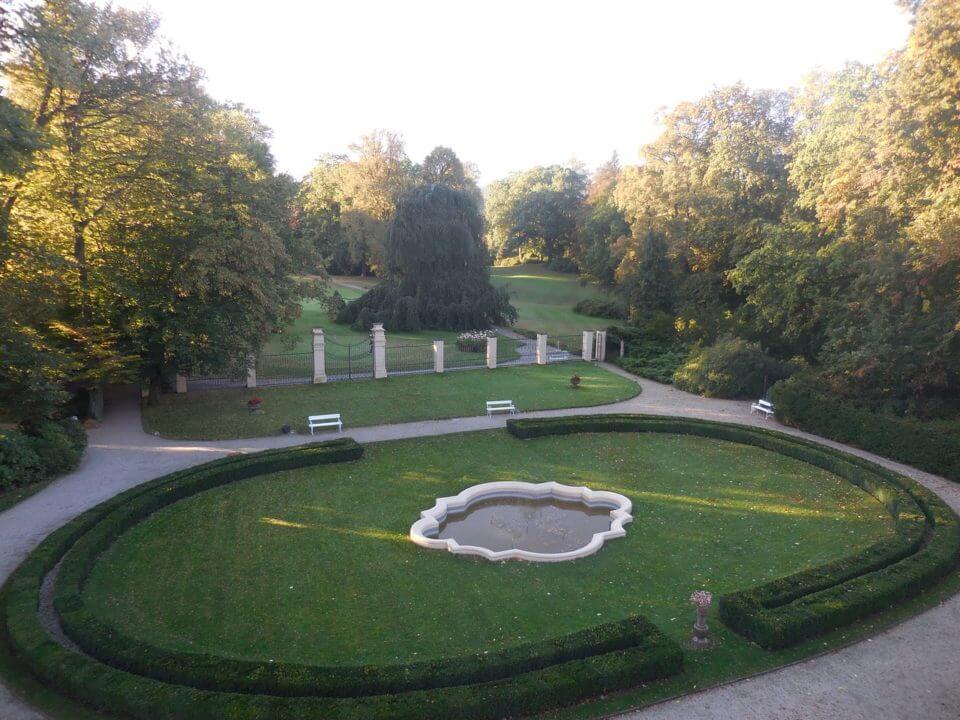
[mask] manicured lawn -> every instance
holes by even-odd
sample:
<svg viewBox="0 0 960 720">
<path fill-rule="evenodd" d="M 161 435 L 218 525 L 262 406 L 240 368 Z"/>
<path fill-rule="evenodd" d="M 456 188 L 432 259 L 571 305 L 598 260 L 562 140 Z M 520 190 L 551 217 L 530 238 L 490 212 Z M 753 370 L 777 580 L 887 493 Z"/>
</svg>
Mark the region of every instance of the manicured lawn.
<svg viewBox="0 0 960 720">
<path fill-rule="evenodd" d="M 382 380 L 339 381 L 320 385 L 301 385 L 269 388 L 196 391 L 183 395 L 163 395 L 159 405 L 145 407 L 143 414 L 144 429 L 167 437 L 187 439 L 224 439 L 254 437 L 278 434 L 283 424 L 290 424 L 299 432 L 306 431 L 307 415 L 340 412 L 347 428 L 371 425 L 484 414 L 486 399 L 512 399 L 521 411 L 605 404 L 629 398 L 639 393 L 640 385 L 588 363 L 573 362 L 541 366 L 527 366 L 390 377 Z M 249 414 L 246 403 L 254 394 L 264 399 L 263 411 Z M 576 390 L 569 387 L 569 379 L 574 373 L 582 377 L 582 386 Z"/>
<path fill-rule="evenodd" d="M 275 335 L 266 343 L 260 363 L 260 372 L 269 373 L 276 367 L 290 368 L 291 364 L 302 367 L 301 374 L 312 375 L 312 332 L 313 327 L 324 327 L 327 342 L 325 348 L 328 364 L 332 365 L 347 355 L 346 345 L 355 344 L 351 354 L 355 368 L 370 369 L 372 361 L 369 355 L 356 355 L 366 351 L 369 333 L 354 330 L 348 326 L 334 323 L 318 301 L 308 300 L 303 302 L 301 315 L 284 333 Z M 436 339 L 445 340 L 445 359 L 449 364 L 469 359 L 482 366 L 485 360 L 485 353 L 463 353 L 456 349 L 457 332 L 429 330 L 415 333 L 387 331 L 388 356 L 390 347 L 407 346 L 409 356 L 426 357 L 431 350 L 427 344 Z M 348 301 L 360 296 L 362 292 L 351 286 L 369 286 L 376 283 L 374 279 L 354 277 L 334 277 L 331 284 Z M 498 358 L 502 361 L 517 358 L 517 341 L 501 337 L 498 340 Z M 269 355 L 300 353 L 303 357 L 270 358 Z"/>
<path fill-rule="evenodd" d="M 520 441 L 500 430 L 368 445 L 366 458 L 353 463 L 285 472 L 233 484 L 175 503 L 127 532 L 102 556 L 85 587 L 92 610 L 140 639 L 180 651 L 216 653 L 238 658 L 326 664 L 392 663 L 491 650 L 578 630 L 640 612 L 679 641 L 688 638 L 693 614 L 687 598 L 695 588 L 725 593 L 846 555 L 890 533 L 887 514 L 873 499 L 850 484 L 816 467 L 758 448 L 699 437 L 649 434 L 599 434 Z M 418 548 L 406 539 L 410 524 L 439 496 L 454 494 L 474 483 L 507 479 L 566 482 L 624 493 L 633 500 L 635 519 L 624 538 L 610 541 L 599 554 L 581 561 L 552 564 L 496 563 Z M 717 646 L 703 657 L 705 664 L 729 674 L 755 662 L 778 663 L 779 659 L 712 622 Z"/>
<path fill-rule="evenodd" d="M 514 267 L 492 268 L 492 280 L 495 285 L 508 287 L 511 297 L 511 302 L 520 313 L 515 327 L 533 331 L 545 332 L 549 335 L 574 335 L 584 330 L 601 329 L 620 321 L 609 318 L 590 317 L 573 312 L 573 307 L 579 300 L 604 297 L 604 293 L 594 285 L 581 286 L 577 275 L 549 271 L 542 265 L 524 265 Z"/>
</svg>

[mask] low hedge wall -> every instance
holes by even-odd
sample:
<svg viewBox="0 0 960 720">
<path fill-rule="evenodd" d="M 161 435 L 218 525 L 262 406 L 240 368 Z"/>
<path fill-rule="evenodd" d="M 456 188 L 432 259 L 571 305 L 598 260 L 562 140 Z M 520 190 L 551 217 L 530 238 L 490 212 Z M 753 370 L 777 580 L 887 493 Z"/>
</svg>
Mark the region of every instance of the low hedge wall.
<svg viewBox="0 0 960 720">
<path fill-rule="evenodd" d="M 874 412 L 846 404 L 824 396 L 809 378 L 796 377 L 775 385 L 771 390 L 771 398 L 775 404 L 777 417 L 784 423 L 840 442 L 857 446 L 883 456 L 960 482 L 960 438 L 931 430 L 918 421 Z"/>
<path fill-rule="evenodd" d="M 681 672 L 683 659 L 680 647 L 640 616 L 560 638 L 498 652 L 488 659 L 476 655 L 438 663 L 416 663 L 394 668 L 342 668 L 339 675 L 323 675 L 330 669 L 283 665 L 261 677 L 256 664 L 205 656 L 176 656 L 188 665 L 178 670 L 172 662 L 174 656 L 136 642 L 124 651 L 125 638 L 109 638 L 110 631 L 85 612 L 79 588 L 99 554 L 120 533 L 159 508 L 203 490 L 268 472 L 359 458 L 364 450 L 350 439 L 229 458 L 173 474 L 122 494 L 83 514 L 47 538 L 12 575 L 0 597 L 0 621 L 9 643 L 23 663 L 44 683 L 59 692 L 94 709 L 141 720 L 246 720 L 358 718 L 367 719 L 440 717 L 485 720 L 541 712 Z M 55 602 L 65 629 L 105 661 L 70 651 L 52 639 L 39 620 L 37 610 L 42 579 L 62 560 Z M 430 675 L 443 665 L 445 683 L 470 683 L 431 687 L 438 681 Z M 140 671 L 160 672 L 169 681 L 141 675 Z"/>
<path fill-rule="evenodd" d="M 894 535 L 846 558 L 719 598 L 719 614 L 723 623 L 767 649 L 784 648 L 862 618 L 921 592 L 956 568 L 960 552 L 960 519 L 938 496 L 911 480 L 870 462 L 805 440 L 766 430 L 705 421 L 652 416 L 609 415 L 507 421 L 508 431 L 520 438 L 583 432 L 665 432 L 697 435 L 754 445 L 799 459 L 843 477 L 877 498 L 897 521 Z"/>
</svg>

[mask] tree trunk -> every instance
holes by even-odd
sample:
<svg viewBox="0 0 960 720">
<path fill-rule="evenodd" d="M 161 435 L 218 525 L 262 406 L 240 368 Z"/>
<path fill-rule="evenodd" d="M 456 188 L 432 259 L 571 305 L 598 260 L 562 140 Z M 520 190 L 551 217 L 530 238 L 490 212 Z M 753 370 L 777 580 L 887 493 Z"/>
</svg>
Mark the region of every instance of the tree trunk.
<svg viewBox="0 0 960 720">
<path fill-rule="evenodd" d="M 150 378 L 150 382 L 147 401 L 148 406 L 156 406 L 159 402 L 161 387 L 161 376 L 157 374 Z"/>
<path fill-rule="evenodd" d="M 104 404 L 104 399 L 102 387 L 96 386 L 88 390 L 88 406 L 87 413 L 89 417 L 97 421 L 103 420 Z"/>
</svg>

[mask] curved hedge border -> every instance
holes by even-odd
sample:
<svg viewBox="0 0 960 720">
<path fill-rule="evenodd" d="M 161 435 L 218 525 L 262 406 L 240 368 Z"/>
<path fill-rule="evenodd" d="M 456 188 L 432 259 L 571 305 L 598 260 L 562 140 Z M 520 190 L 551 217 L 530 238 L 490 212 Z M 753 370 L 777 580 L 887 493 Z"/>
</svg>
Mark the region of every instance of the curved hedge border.
<svg viewBox="0 0 960 720">
<path fill-rule="evenodd" d="M 897 417 L 851 406 L 824 395 L 820 387 L 802 374 L 775 384 L 771 390 L 771 397 L 775 404 L 777 417 L 784 423 L 840 442 L 857 446 L 880 455 L 947 478 L 960 483 L 960 438 L 925 427 L 921 421 Z"/>
<path fill-rule="evenodd" d="M 207 668 L 206 678 L 219 682 L 238 669 L 250 693 L 216 691 L 146 677 L 66 649 L 51 638 L 36 616 L 42 579 L 64 558 L 61 574 L 65 588 L 86 575 L 107 540 L 158 509 L 187 496 L 237 480 L 299 467 L 361 458 L 363 449 L 350 439 L 300 447 L 229 458 L 173 474 L 124 493 L 83 514 L 47 538 L 11 577 L 3 591 L 0 618 L 12 649 L 43 683 L 90 707 L 144 720 L 245 720 L 357 718 L 375 720 L 389 718 L 457 717 L 481 720 L 541 712 L 682 671 L 681 649 L 643 618 L 634 618 L 557 639 L 497 653 L 492 662 L 472 657 L 447 661 L 448 680 L 479 678 L 517 673 L 487 682 L 356 697 L 320 696 L 317 690 L 335 690 L 332 679 L 322 680 L 323 668 L 305 669 L 286 689 L 311 692 L 307 695 L 256 694 L 263 679 L 230 661 L 200 655 L 190 669 Z M 422 663 L 392 669 L 366 667 L 369 677 L 350 680 L 340 677 L 355 688 L 386 690 L 390 683 L 428 682 L 434 664 Z M 58 613 L 83 625 L 82 597 L 66 590 L 56 598 Z M 85 638 L 99 649 L 118 647 L 121 643 L 97 642 L 92 636 Z M 129 670 L 138 670 L 144 658 L 131 662 Z M 310 680 L 317 680 L 318 687 L 306 688 Z"/>
<path fill-rule="evenodd" d="M 662 432 L 697 435 L 753 445 L 799 459 L 843 477 L 880 500 L 897 522 L 894 535 L 846 558 L 719 598 L 719 616 L 726 625 L 767 649 L 781 649 L 859 619 L 921 592 L 955 568 L 960 557 L 960 519 L 939 497 L 912 480 L 863 459 L 781 433 L 729 424 L 655 416 L 614 415 L 508 420 L 508 431 L 520 438 L 584 432 Z"/>
</svg>

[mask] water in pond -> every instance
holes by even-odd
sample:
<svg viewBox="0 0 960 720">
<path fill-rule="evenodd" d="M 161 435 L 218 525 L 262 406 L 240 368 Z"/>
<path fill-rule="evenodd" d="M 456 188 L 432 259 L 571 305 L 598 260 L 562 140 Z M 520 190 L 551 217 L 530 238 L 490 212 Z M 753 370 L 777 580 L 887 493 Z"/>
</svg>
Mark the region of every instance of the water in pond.
<svg viewBox="0 0 960 720">
<path fill-rule="evenodd" d="M 501 497 L 477 501 L 458 513 L 450 513 L 440 526 L 437 537 L 441 539 L 455 539 L 459 544 L 484 547 L 494 551 L 516 549 L 545 553 L 562 553 L 580 548 L 588 543 L 594 534 L 608 530 L 611 523 L 610 506 L 589 506 L 581 502 L 547 498 L 539 499 L 512 497 Z"/>
</svg>

